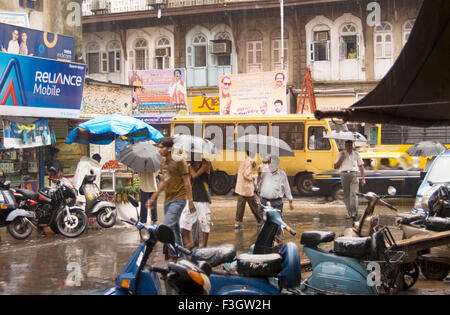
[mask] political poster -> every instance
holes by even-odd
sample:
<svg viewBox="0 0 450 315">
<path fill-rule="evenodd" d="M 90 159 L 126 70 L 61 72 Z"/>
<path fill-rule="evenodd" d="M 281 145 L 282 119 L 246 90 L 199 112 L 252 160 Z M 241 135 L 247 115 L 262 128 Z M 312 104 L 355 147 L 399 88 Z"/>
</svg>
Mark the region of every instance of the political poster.
<svg viewBox="0 0 450 315">
<path fill-rule="evenodd" d="M 237 74 L 231 75 L 224 75 L 219 77 L 220 87 L 219 86 L 220 109 L 221 115 L 279 115 L 288 113 L 286 93 L 286 76 L 285 71 L 275 71 L 271 72 Z"/>
<path fill-rule="evenodd" d="M 53 59 L 63 61 L 74 61 L 74 47 L 75 41 L 73 37 L 66 36 L 54 33 L 40 31 L 24 27 L 20 27 L 3 23 L 0 23 L 0 51 L 4 53 L 17 54 L 36 57 Z"/>
<path fill-rule="evenodd" d="M 5 53 L 0 53 L 0 111 L 3 115 L 33 117 L 66 118 L 79 118 L 86 69 L 86 65 L 66 62 L 61 62 L 49 59 L 44 59 Z"/>
<path fill-rule="evenodd" d="M 162 69 L 139 71 L 129 71 L 129 84 L 134 87 L 133 98 L 133 107 L 135 110 L 133 116 L 138 117 L 153 117 L 155 122 L 161 121 L 165 121 L 169 118 L 175 116 L 181 112 L 186 113 L 188 100 L 187 96 L 186 77 L 186 69 Z"/>
<path fill-rule="evenodd" d="M 4 144 L 5 149 L 17 149 L 30 148 L 51 145 L 51 133 L 49 128 L 48 119 L 42 118 L 37 120 L 27 119 L 14 120 L 2 119 L 3 124 Z"/>
</svg>

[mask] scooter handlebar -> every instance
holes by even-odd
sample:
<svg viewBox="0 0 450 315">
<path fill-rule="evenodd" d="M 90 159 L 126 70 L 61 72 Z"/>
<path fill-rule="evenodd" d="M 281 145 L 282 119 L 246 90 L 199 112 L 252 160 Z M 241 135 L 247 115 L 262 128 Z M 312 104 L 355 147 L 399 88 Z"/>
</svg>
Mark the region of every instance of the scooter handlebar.
<svg viewBox="0 0 450 315">
<path fill-rule="evenodd" d="M 175 246 L 176 250 L 177 250 L 186 255 L 191 255 L 192 253 L 191 251 L 183 247 L 178 245 L 179 244 L 175 244 Z"/>
<path fill-rule="evenodd" d="M 287 225 L 286 224 L 285 230 L 289 232 L 291 235 L 295 236 L 297 234 L 296 231 L 291 228 Z"/>
</svg>

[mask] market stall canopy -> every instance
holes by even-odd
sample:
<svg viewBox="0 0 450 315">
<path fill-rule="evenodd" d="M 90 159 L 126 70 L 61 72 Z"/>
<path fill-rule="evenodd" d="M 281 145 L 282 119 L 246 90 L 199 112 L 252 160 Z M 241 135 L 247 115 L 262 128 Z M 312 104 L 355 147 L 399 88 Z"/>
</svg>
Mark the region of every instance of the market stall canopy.
<svg viewBox="0 0 450 315">
<path fill-rule="evenodd" d="M 450 0 L 424 0 L 408 41 L 400 55 L 390 70 L 371 93 L 347 109 L 339 111 L 316 111 L 315 115 L 317 119 L 330 118 L 339 118 L 349 122 L 387 123 L 423 127 L 443 125 L 450 125 Z"/>
<path fill-rule="evenodd" d="M 66 139 L 66 144 L 71 144 L 75 142 L 85 144 L 98 144 L 105 145 L 109 144 L 117 138 L 117 137 L 122 136 L 127 139 L 140 140 L 138 141 L 151 140 L 157 142 L 164 137 L 158 130 L 141 120 L 128 116 L 116 114 L 101 116 L 87 121 L 79 125 L 69 133 Z"/>
</svg>

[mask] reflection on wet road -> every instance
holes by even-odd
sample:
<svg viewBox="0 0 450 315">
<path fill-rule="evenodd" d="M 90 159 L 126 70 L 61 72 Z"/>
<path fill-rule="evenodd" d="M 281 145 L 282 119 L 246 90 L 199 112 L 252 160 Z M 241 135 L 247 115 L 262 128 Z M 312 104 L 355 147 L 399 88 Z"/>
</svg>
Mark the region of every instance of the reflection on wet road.
<svg viewBox="0 0 450 315">
<path fill-rule="evenodd" d="M 114 279 L 124 266 L 140 241 L 138 233 L 134 228 L 121 226 L 106 230 L 89 229 L 87 233 L 76 239 L 68 239 L 58 235 L 40 236 L 34 232 L 31 238 L 25 241 L 17 241 L 6 234 L 5 229 L 1 229 L 0 258 L 0 294 L 81 294 L 98 293 L 114 285 Z M 299 241 L 302 232 L 315 229 L 335 231 L 336 235 L 342 234 L 345 228 L 350 226 L 350 221 L 346 220 L 342 204 L 316 205 L 310 201 L 310 207 L 306 207 L 304 199 L 296 205 L 296 211 L 284 211 L 284 220 L 297 231 L 297 236 L 285 235 L 284 241 L 293 241 L 301 248 Z M 242 230 L 234 230 L 235 203 L 220 198 L 212 210 L 213 225 L 209 242 L 211 246 L 230 243 L 235 245 L 238 252 L 246 252 L 256 239 L 257 231 L 256 222 L 247 208 Z M 450 294 L 450 281 L 426 281 L 420 279 L 408 294 Z M 151 260 L 157 265 L 165 265 L 160 252 L 162 247 L 158 246 Z M 381 224 L 392 225 L 394 217 L 391 213 L 383 212 L 381 218 Z M 401 237 L 398 229 L 393 228 L 394 236 Z M 404 206 L 403 212 L 408 211 L 408 206 Z M 324 246 L 331 247 L 332 242 Z M 306 258 L 302 251 L 301 257 Z"/>
</svg>

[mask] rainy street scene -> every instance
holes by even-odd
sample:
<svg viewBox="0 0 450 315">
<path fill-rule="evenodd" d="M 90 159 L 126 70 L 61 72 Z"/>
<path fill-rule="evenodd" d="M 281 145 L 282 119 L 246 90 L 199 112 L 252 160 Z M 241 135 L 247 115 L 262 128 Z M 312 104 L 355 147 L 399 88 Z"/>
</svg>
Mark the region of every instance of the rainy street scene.
<svg viewBox="0 0 450 315">
<path fill-rule="evenodd" d="M 0 296 L 45 296 L 162 295 L 174 300 L 167 310 L 200 312 L 273 311 L 299 295 L 357 295 L 450 296 L 450 117 L 447 109 L 450 104 L 450 0 L 167 0 L 0 0 Z"/>
</svg>

